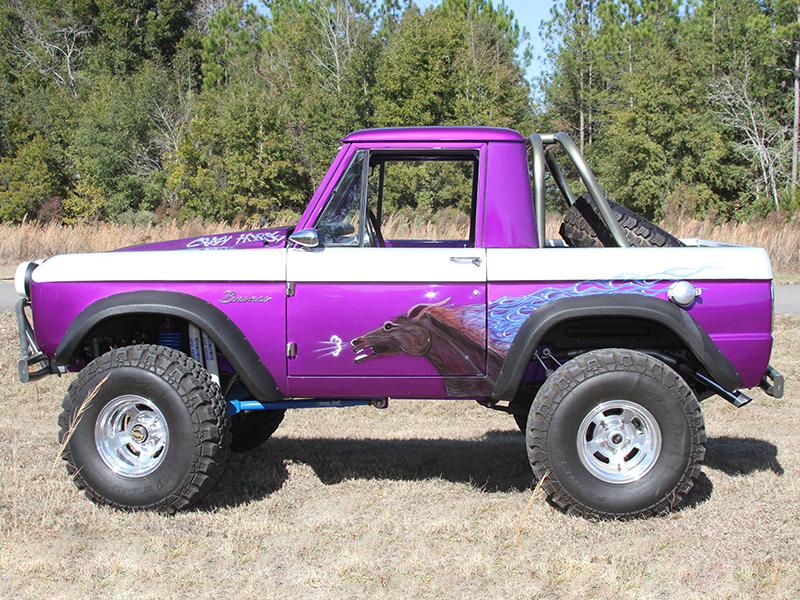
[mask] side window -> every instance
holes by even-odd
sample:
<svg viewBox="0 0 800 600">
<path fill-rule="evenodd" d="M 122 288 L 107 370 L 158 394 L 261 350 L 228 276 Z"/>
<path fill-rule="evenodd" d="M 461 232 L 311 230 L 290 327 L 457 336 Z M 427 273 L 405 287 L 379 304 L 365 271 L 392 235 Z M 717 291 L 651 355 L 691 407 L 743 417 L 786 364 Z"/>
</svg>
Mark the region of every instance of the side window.
<svg viewBox="0 0 800 600">
<path fill-rule="evenodd" d="M 477 158 L 473 155 L 437 155 L 433 154 L 403 155 L 374 153 L 370 159 L 371 172 L 368 191 L 368 214 L 374 215 L 384 245 L 398 247 L 432 246 L 451 247 L 470 247 L 475 245 L 475 212 L 477 189 Z"/>
</svg>

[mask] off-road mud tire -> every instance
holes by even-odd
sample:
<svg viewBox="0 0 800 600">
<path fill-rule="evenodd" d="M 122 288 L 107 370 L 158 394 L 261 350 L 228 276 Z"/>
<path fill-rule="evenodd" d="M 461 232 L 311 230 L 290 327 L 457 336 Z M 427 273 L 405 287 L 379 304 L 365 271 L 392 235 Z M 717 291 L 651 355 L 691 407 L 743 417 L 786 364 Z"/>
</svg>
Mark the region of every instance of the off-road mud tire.
<svg viewBox="0 0 800 600">
<path fill-rule="evenodd" d="M 705 454 L 706 435 L 701 410 L 692 390 L 678 374 L 663 362 L 639 352 L 623 349 L 601 349 L 583 354 L 559 367 L 547 380 L 537 394 L 529 415 L 526 440 L 531 467 L 551 501 L 569 513 L 590 518 L 629 519 L 663 514 L 676 507 L 693 486 Z M 617 454 L 605 462 L 614 450 Z"/>
<path fill-rule="evenodd" d="M 571 247 L 612 247 L 617 245 L 599 214 L 594 200 L 587 194 L 582 194 L 570 208 L 564 218 L 559 231 L 563 240 Z M 656 225 L 617 203 L 608 201 L 613 213 L 622 227 L 631 245 L 637 247 L 680 247 L 685 246 L 681 241 Z"/>
<path fill-rule="evenodd" d="M 245 452 L 256 448 L 269 439 L 277 429 L 284 418 L 285 410 L 266 410 L 243 411 L 234 415 L 231 419 L 231 428 L 232 436 L 231 451 L 237 453 Z"/>
<path fill-rule="evenodd" d="M 77 487 L 96 503 L 123 509 L 150 509 L 171 513 L 196 503 L 215 485 L 222 473 L 229 455 L 230 423 L 219 388 L 199 364 L 184 354 L 166 347 L 153 345 L 138 345 L 111 350 L 86 366 L 70 386 L 62 405 L 59 439 L 63 449 L 62 456 Z"/>
</svg>

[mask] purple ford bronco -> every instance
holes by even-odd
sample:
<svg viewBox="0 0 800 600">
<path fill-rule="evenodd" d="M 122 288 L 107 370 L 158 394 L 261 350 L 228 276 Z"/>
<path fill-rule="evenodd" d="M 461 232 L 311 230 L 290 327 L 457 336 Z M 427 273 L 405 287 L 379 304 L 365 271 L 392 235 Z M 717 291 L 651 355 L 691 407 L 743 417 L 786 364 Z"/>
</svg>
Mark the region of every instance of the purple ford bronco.
<svg viewBox="0 0 800 600">
<path fill-rule="evenodd" d="M 218 480 L 231 450 L 245 451 L 265 441 L 277 428 L 288 408 L 365 405 L 385 407 L 389 398 L 471 400 L 512 415 L 525 435 L 530 466 L 553 502 L 569 512 L 592 517 L 625 518 L 660 514 L 676 506 L 699 474 L 706 437 L 699 401 L 716 393 L 738 407 L 751 400 L 738 389 L 760 386 L 776 398 L 783 394 L 783 377 L 769 365 L 772 343 L 773 295 L 771 264 L 764 249 L 676 238 L 606 198 L 574 142 L 564 133 L 524 136 L 505 129 L 448 127 L 365 130 L 348 135 L 297 226 L 156 243 L 106 253 L 60 256 L 19 265 L 15 284 L 23 298 L 16 307 L 21 344 L 20 377 L 24 381 L 52 373 L 79 372 L 65 399 L 59 423 L 67 470 L 92 501 L 127 509 L 150 508 L 171 512 L 198 502 Z M 546 182 L 568 205 L 559 240 L 548 239 L 545 225 Z M 559 164 L 563 157 L 588 191 L 576 196 Z"/>
</svg>

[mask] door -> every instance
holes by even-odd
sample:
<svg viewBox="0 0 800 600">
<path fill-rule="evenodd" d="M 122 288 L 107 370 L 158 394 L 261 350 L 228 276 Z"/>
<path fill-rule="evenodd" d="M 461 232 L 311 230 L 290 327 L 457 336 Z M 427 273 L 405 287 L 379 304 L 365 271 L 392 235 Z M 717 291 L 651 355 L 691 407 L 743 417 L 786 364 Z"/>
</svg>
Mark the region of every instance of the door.
<svg viewBox="0 0 800 600">
<path fill-rule="evenodd" d="M 488 395 L 486 337 L 486 271 L 485 250 L 475 247 L 475 215 L 478 163 L 475 152 L 452 154 L 422 150 L 397 152 L 364 150 L 357 152 L 315 224 L 321 244 L 313 249 L 288 248 L 287 253 L 287 278 L 291 290 L 287 299 L 287 328 L 289 389 L 292 396 L 361 397 L 484 397 Z"/>
</svg>

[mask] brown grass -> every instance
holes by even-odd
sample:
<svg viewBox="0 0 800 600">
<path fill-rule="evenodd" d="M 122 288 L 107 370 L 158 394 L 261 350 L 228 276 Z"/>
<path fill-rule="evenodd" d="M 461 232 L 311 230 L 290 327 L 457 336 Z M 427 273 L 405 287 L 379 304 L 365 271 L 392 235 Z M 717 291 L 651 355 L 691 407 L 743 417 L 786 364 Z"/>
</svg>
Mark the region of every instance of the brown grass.
<svg viewBox="0 0 800 600">
<path fill-rule="evenodd" d="M 57 415 L 71 375 L 22 385 L 15 374 L 18 349 L 13 315 L 0 312 L 0 380 L 4 393 L 0 408 L 0 598 L 320 598 L 542 598 L 796 599 L 800 593 L 800 410 L 799 386 L 800 318 L 778 317 L 773 364 L 787 376 L 787 398 L 775 401 L 754 389 L 755 402 L 738 410 L 716 397 L 703 403 L 709 437 L 707 458 L 697 484 L 681 507 L 668 517 L 630 522 L 590 522 L 564 515 L 534 494 L 523 438 L 508 415 L 494 413 L 471 402 L 397 401 L 386 410 L 359 408 L 290 411 L 275 437 L 251 453 L 233 456 L 219 485 L 198 508 L 170 517 L 152 513 L 126 513 L 95 506 L 76 490 L 62 468 L 51 474 L 51 463 L 58 453 Z"/>
<path fill-rule="evenodd" d="M 58 254 L 108 251 L 128 246 L 222 233 L 238 231 L 249 229 L 246 225 L 233 225 L 225 223 L 205 223 L 199 220 L 190 220 L 180 223 L 174 220 L 155 225 L 150 223 L 134 225 L 91 222 L 84 222 L 74 225 L 66 225 L 55 222 L 41 224 L 35 221 L 18 225 L 0 223 L 0 264 L 13 265 L 25 260 L 33 260 Z M 281 226 L 290 224 L 280 221 L 271 226 Z"/>
<path fill-rule="evenodd" d="M 435 220 L 408 209 L 401 212 L 392 214 L 383 220 L 380 228 L 385 239 L 417 239 L 440 240 L 462 240 L 469 239 L 470 220 L 468 215 L 454 210 L 447 209 L 437 212 Z"/>
<path fill-rule="evenodd" d="M 244 227 L 218 223 L 208 224 L 195 220 L 179 225 L 174 221 L 158 225 L 115 225 L 103 223 L 83 223 L 76 225 L 26 223 L 22 225 L 0 224 L 0 273 L 7 278 L 19 262 L 68 253 L 101 252 L 132 245 L 241 230 Z M 660 225 L 680 238 L 699 238 L 764 247 L 770 254 L 774 271 L 784 279 L 792 281 L 800 277 L 800 218 L 787 222 L 780 214 L 768 219 L 755 220 L 750 223 L 731 223 L 717 224 L 711 219 L 701 221 L 678 217 Z M 458 214 L 446 212 L 434 221 L 414 223 L 409 214 L 392 217 L 383 227 L 384 236 L 391 239 L 413 237 L 425 239 L 465 239 L 469 227 Z M 558 238 L 561 215 L 548 214 L 545 234 L 550 238 Z M 277 226 L 290 224 L 281 221 Z"/>
<path fill-rule="evenodd" d="M 718 224 L 711 219 L 699 221 L 682 217 L 660 225 L 679 238 L 698 238 L 746 245 L 763 247 L 768 251 L 775 272 L 784 275 L 800 273 L 800 219 L 793 219 L 787 222 L 782 215 L 776 214 L 766 219 L 755 219 L 748 223 L 729 222 Z"/>
<path fill-rule="evenodd" d="M 15 265 L 22 261 L 44 258 L 60 254 L 109 251 L 122 247 L 183 238 L 235 231 L 233 226 L 225 224 L 206 224 L 196 220 L 178 225 L 175 221 L 157 225 L 116 225 L 104 223 L 85 222 L 74 225 L 65 225 L 55 222 L 43 224 L 36 222 L 14 225 L 0 222 L 0 264 Z"/>
</svg>

